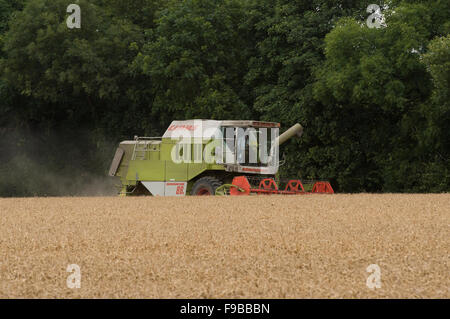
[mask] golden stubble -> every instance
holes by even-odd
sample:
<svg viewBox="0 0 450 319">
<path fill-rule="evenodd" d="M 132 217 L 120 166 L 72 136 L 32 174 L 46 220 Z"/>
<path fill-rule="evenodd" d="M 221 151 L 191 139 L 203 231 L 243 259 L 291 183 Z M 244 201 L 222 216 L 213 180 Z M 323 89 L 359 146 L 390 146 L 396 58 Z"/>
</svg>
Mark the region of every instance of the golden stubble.
<svg viewBox="0 0 450 319">
<path fill-rule="evenodd" d="M 450 194 L 431 195 L 369 194 L 339 195 L 159 198 L 147 197 L 124 198 L 116 197 L 26 198 L 0 199 L 0 298 L 369 298 L 449 298 Z M 81 269 L 81 289 L 69 289 L 66 284 L 68 264 L 78 264 Z M 381 288 L 372 290 L 366 286 L 369 264 L 378 264 L 381 269 Z"/>
</svg>

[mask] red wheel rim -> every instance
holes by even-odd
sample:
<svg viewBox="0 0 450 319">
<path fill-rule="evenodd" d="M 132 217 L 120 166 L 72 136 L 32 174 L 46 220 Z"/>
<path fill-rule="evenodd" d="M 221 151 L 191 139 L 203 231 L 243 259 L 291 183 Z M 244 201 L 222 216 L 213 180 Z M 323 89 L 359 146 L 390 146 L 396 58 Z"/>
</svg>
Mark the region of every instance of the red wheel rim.
<svg viewBox="0 0 450 319">
<path fill-rule="evenodd" d="M 206 188 L 202 188 L 198 190 L 196 194 L 198 196 L 204 196 L 211 195 L 210 191 Z"/>
</svg>

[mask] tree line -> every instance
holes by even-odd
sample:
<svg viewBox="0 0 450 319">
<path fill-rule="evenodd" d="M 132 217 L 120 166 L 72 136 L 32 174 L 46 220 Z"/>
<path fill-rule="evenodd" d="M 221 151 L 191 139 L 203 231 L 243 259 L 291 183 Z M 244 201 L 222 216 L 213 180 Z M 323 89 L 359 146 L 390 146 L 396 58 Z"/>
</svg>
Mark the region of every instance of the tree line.
<svg viewBox="0 0 450 319">
<path fill-rule="evenodd" d="M 75 2 L 81 9 L 81 28 L 69 29 L 66 24 L 68 0 L 0 0 L 0 196 L 69 195 L 98 192 L 103 181 L 118 142 L 136 135 L 160 136 L 172 121 L 195 118 L 216 119 L 251 119 L 280 122 L 285 129 L 298 121 L 304 126 L 304 136 L 283 146 L 284 164 L 281 168 L 282 176 L 309 179 L 328 178 L 336 190 L 342 192 L 448 192 L 450 188 L 450 25 L 448 1 L 382 1 L 378 3 L 385 20 L 385 27 L 369 28 L 367 7 L 374 1 L 268 0 L 79 0 Z"/>
</svg>

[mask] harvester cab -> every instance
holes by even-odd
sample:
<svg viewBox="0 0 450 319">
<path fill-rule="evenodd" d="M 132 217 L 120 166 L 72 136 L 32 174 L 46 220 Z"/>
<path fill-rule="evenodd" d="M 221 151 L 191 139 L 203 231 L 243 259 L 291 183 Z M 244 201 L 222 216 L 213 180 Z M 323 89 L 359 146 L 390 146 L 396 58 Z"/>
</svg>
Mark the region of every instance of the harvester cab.
<svg viewBox="0 0 450 319">
<path fill-rule="evenodd" d="M 139 137 L 135 136 L 134 140 L 124 141 L 119 144 L 110 168 L 109 175 L 119 177 L 122 184 L 120 194 L 124 196 L 131 195 L 173 196 L 226 194 L 239 195 L 250 193 L 262 193 L 253 191 L 260 188 L 266 189 L 270 183 L 271 194 L 280 191 L 274 179 L 279 167 L 278 154 L 278 146 L 294 136 L 301 136 L 303 129 L 300 124 L 296 124 L 279 136 L 280 123 L 252 121 L 185 120 L 187 121 L 173 121 L 162 137 Z M 250 185 L 256 182 L 259 186 L 255 189 Z M 245 178 L 246 183 L 242 184 Z"/>
</svg>

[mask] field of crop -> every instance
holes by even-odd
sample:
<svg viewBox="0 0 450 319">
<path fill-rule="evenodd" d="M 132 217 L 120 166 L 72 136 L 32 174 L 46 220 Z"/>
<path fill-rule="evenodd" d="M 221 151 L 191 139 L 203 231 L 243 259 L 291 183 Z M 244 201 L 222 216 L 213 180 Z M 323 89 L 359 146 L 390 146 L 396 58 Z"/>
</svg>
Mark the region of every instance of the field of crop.
<svg viewBox="0 0 450 319">
<path fill-rule="evenodd" d="M 449 258 L 450 244 L 450 195 L 373 195 L 350 195 L 268 196 L 233 197 L 135 198 L 101 197 L 0 199 L 0 298 L 54 298 L 111 298 L 119 297 L 160 298 L 342 298 L 417 298 L 450 298 Z M 376 263 L 381 269 L 381 288 L 369 289 L 366 284 L 369 273 L 365 268 Z M 67 288 L 68 264 L 78 264 L 81 272 L 81 288 Z"/>
</svg>

